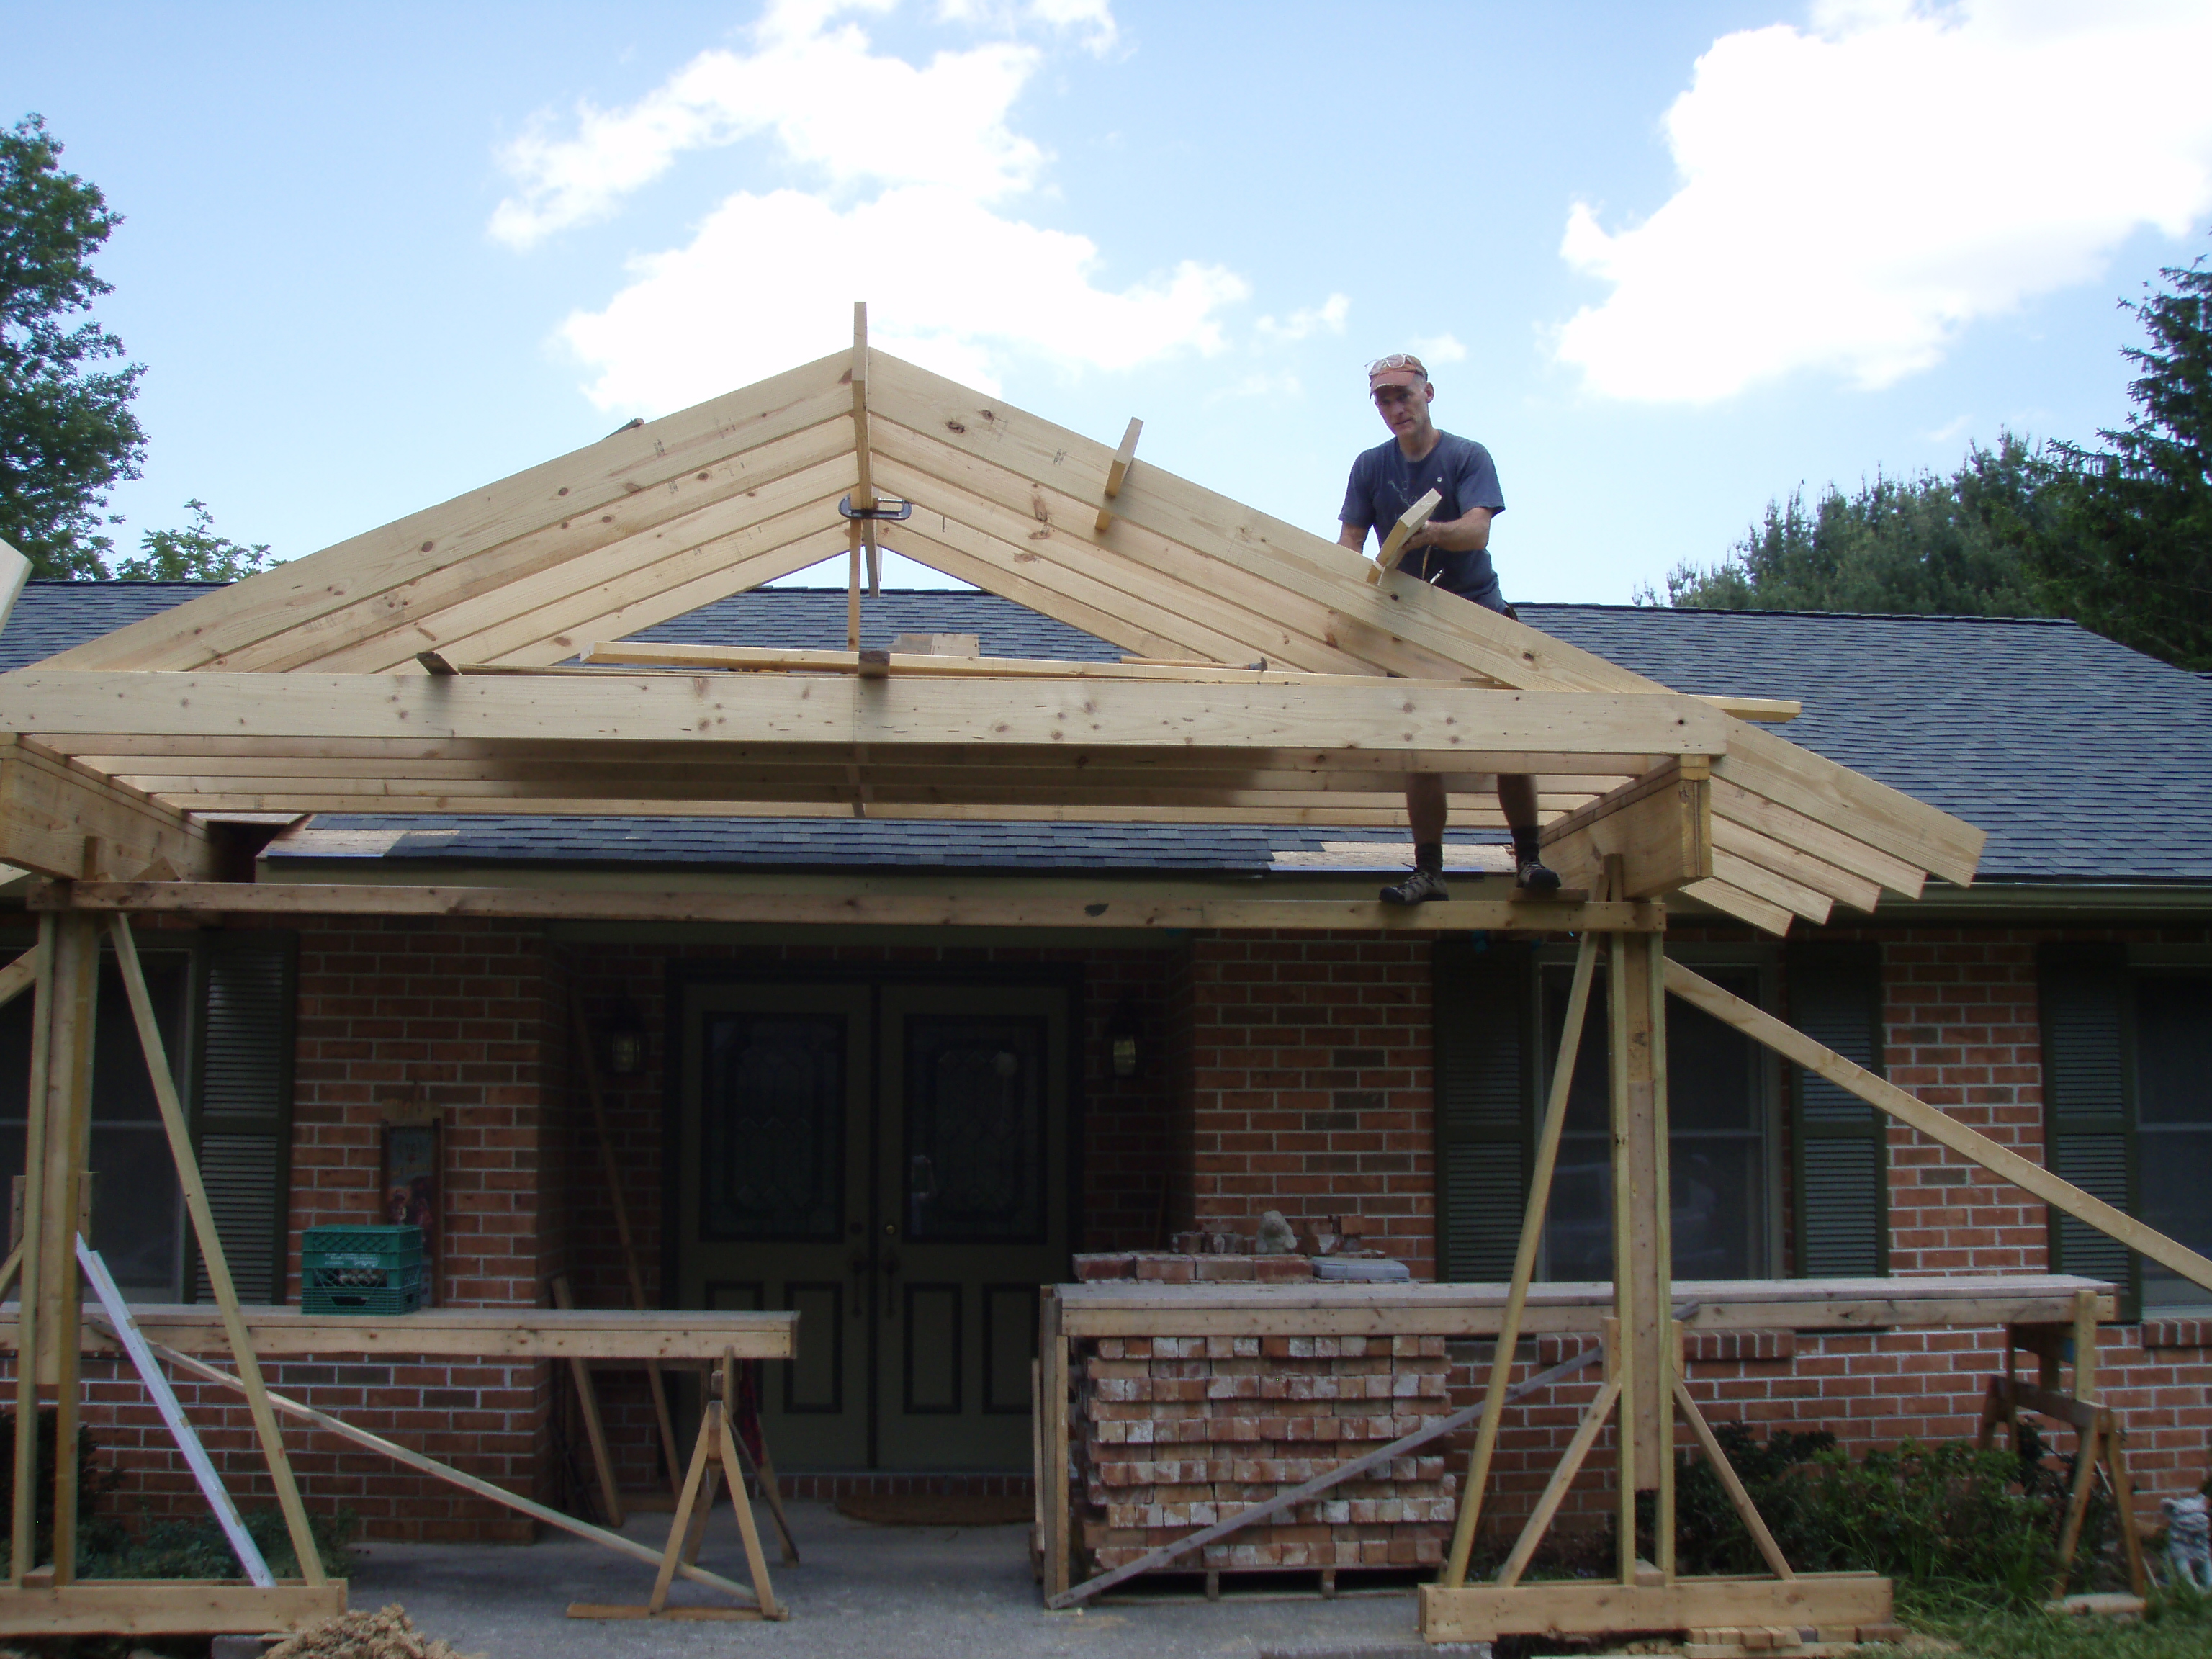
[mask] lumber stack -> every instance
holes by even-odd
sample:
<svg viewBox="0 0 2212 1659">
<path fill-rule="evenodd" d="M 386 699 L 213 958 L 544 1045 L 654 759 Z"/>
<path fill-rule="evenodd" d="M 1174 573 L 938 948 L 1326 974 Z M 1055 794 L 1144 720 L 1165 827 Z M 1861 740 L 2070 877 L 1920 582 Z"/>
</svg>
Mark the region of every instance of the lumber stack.
<svg viewBox="0 0 2212 1659">
<path fill-rule="evenodd" d="M 1075 1369 L 1080 1544 L 1090 1571 L 1106 1571 L 1308 1480 L 1448 1413 L 1444 1340 L 1439 1336 L 1250 1336 L 1101 1338 L 1079 1345 Z M 1455 1480 L 1442 1455 L 1407 1456 L 1199 1551 L 1184 1567 L 1211 1571 L 1407 1567 L 1439 1564 L 1454 1516 Z"/>
</svg>

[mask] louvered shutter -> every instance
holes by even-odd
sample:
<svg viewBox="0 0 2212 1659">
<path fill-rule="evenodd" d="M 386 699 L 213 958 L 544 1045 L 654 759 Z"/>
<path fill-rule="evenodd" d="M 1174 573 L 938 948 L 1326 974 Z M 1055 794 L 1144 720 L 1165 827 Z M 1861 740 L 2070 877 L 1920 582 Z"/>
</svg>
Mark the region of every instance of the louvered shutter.
<svg viewBox="0 0 2212 1659">
<path fill-rule="evenodd" d="M 1510 1275 L 1526 1202 L 1531 1057 L 1528 1029 L 1533 985 L 1533 960 L 1527 946 L 1493 942 L 1482 950 L 1464 940 L 1439 940 L 1435 958 L 1436 1083 L 1438 1164 L 1438 1273 L 1444 1280 L 1504 1281 Z"/>
<path fill-rule="evenodd" d="M 1887 1121 L 1871 1105 L 1815 1073 L 1792 1066 L 1791 1114 L 1796 1273 L 1803 1277 L 1872 1277 L 1887 1273 Z M 1882 1072 L 1881 963 L 1878 945 L 1815 942 L 1794 946 L 1787 960 L 1790 1024 L 1822 1045 L 1879 1075 Z"/>
<path fill-rule="evenodd" d="M 195 1103 L 200 1170 L 227 1262 L 241 1301 L 266 1304 L 283 1299 L 282 1263 L 287 1221 L 293 1073 L 295 938 L 289 933 L 254 932 L 207 935 L 202 961 L 201 1026 Z M 196 1300 L 211 1300 L 212 1292 L 197 1249 L 192 1254 Z"/>
<path fill-rule="evenodd" d="M 2047 1167 L 2060 1176 L 2132 1215 L 2137 1212 L 2134 1164 L 2131 1052 L 2132 985 L 2123 946 L 2053 945 L 2040 953 L 2040 1004 Z M 2134 1318 L 2140 1298 L 2139 1265 L 2124 1245 L 2079 1221 L 2051 1209 L 2049 1218 L 2051 1271 L 2108 1279 L 2122 1288 L 2124 1317 Z"/>
</svg>

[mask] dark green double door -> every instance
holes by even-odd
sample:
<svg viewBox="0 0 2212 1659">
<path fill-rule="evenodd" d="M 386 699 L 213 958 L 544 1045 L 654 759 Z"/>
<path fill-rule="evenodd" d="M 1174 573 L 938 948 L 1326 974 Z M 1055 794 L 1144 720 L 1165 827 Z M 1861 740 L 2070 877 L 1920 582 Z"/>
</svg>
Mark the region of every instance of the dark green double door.
<svg viewBox="0 0 2212 1659">
<path fill-rule="evenodd" d="M 763 1368 L 762 1409 L 775 1457 L 785 1469 L 1020 1469 L 1030 1463 L 1030 1379 L 1039 1285 L 1064 1277 L 1067 1261 L 1068 1076 L 1067 995 L 1063 987 L 882 983 L 787 984 L 699 982 L 686 986 L 681 1005 L 681 1091 L 673 1194 L 681 1305 L 796 1310 L 800 1315 L 798 1360 Z"/>
</svg>

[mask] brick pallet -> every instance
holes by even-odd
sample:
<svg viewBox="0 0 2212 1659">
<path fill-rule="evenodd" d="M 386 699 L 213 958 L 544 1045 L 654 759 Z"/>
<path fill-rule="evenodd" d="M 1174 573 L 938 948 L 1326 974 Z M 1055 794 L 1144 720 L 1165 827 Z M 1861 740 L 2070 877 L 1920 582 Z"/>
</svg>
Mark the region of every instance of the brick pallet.
<svg viewBox="0 0 2212 1659">
<path fill-rule="evenodd" d="M 1081 1546 L 1093 1571 L 1110 1570 L 1449 1413 L 1444 1340 L 1440 1335 L 1099 1338 L 1077 1345 L 1075 1438 Z M 1372 1478 L 1348 1482 L 1281 1516 L 1204 1547 L 1184 1564 L 1187 1570 L 1267 1571 L 1424 1566 L 1440 1563 L 1455 1512 L 1455 1478 L 1439 1455 L 1401 1457 Z"/>
</svg>

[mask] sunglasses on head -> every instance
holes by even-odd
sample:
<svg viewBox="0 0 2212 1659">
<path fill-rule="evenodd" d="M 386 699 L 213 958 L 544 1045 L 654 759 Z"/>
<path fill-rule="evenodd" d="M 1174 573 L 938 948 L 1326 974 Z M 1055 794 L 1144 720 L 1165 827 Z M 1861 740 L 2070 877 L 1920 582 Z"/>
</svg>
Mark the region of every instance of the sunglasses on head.
<svg viewBox="0 0 2212 1659">
<path fill-rule="evenodd" d="M 1427 377 L 1425 368 L 1420 359 L 1411 354 L 1400 353 L 1385 356 L 1367 364 L 1367 372 L 1370 378 L 1379 373 L 1404 370 L 1410 370 L 1418 374 L 1425 380 Z"/>
</svg>

